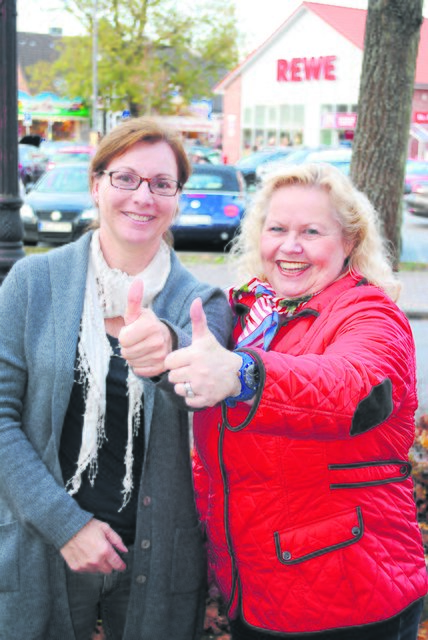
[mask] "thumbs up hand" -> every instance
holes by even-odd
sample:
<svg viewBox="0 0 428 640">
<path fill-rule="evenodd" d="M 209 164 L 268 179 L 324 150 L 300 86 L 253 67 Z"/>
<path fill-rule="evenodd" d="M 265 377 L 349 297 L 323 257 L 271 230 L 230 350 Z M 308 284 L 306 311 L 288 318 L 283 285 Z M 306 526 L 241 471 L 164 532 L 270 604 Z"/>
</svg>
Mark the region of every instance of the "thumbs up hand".
<svg viewBox="0 0 428 640">
<path fill-rule="evenodd" d="M 185 397 L 187 405 L 192 408 L 199 408 L 213 406 L 230 395 L 237 395 L 240 390 L 240 383 L 237 374 L 243 361 L 240 356 L 224 348 L 216 339 L 209 329 L 200 298 L 193 300 L 190 310 L 190 314 L 192 325 L 192 345 L 170 353 L 165 360 L 165 365 L 169 372 L 168 377 L 170 382 L 174 384 L 175 392 L 179 395 Z"/>
<path fill-rule="evenodd" d="M 172 337 L 168 326 L 160 321 L 152 310 L 141 306 L 145 286 L 141 280 L 135 279 L 129 288 L 127 308 L 124 315 L 125 326 L 119 332 L 119 342 L 121 346 L 121 353 L 133 370 L 136 375 L 144 377 L 150 377 L 159 375 L 165 371 L 165 358 L 172 349 Z"/>
<path fill-rule="evenodd" d="M 135 321 L 139 318 L 142 312 L 142 305 L 144 290 L 144 284 L 142 280 L 135 279 L 131 284 L 129 289 L 128 296 L 128 302 L 127 307 L 124 318 L 125 325 L 129 325 Z"/>
</svg>

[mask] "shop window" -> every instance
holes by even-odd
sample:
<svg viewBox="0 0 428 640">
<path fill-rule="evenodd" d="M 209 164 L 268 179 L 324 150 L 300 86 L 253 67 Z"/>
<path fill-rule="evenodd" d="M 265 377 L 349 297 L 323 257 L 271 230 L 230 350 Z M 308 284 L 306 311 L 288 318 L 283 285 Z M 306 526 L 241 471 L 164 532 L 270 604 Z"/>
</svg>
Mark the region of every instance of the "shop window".
<svg viewBox="0 0 428 640">
<path fill-rule="evenodd" d="M 348 105 L 343 104 L 339 104 L 338 106 L 337 104 L 336 111 L 338 113 L 348 113 Z"/>
<path fill-rule="evenodd" d="M 322 129 L 320 133 L 320 143 L 323 145 L 332 145 L 333 143 L 333 130 L 329 129 Z"/>
<path fill-rule="evenodd" d="M 277 120 L 277 108 L 273 106 L 269 106 L 271 107 L 268 107 L 268 121 L 270 125 L 275 124 Z"/>
<path fill-rule="evenodd" d="M 280 132 L 280 144 L 283 146 L 288 146 L 292 144 L 293 142 L 293 138 L 291 132 L 288 130 L 284 130 Z"/>
<path fill-rule="evenodd" d="M 335 111 L 335 107 L 332 105 L 321 105 L 321 112 L 322 116 L 324 114 L 331 113 Z"/>
<path fill-rule="evenodd" d="M 266 145 L 265 136 L 265 131 L 261 129 L 257 129 L 255 132 L 255 137 L 254 144 L 257 149 L 259 149 L 265 146 Z"/>
<path fill-rule="evenodd" d="M 255 122 L 256 126 L 261 127 L 265 126 L 266 111 L 266 107 L 264 106 L 256 106 L 255 109 Z"/>
<path fill-rule="evenodd" d="M 290 105 L 280 105 L 279 118 L 280 116 L 280 123 L 282 126 L 286 125 L 286 126 L 290 124 L 291 122 L 291 110 Z"/>
<path fill-rule="evenodd" d="M 304 106 L 302 105 L 293 105 L 292 114 L 292 122 L 293 126 L 297 127 L 305 125 L 304 124 Z"/>
<path fill-rule="evenodd" d="M 303 144 L 303 132 L 301 131 L 295 131 L 293 135 L 293 144 L 297 146 L 298 146 Z"/>
<path fill-rule="evenodd" d="M 269 147 L 270 146 L 276 146 L 277 142 L 277 134 L 276 130 L 268 130 L 267 135 L 267 139 Z"/>
<path fill-rule="evenodd" d="M 249 126 L 253 125 L 252 124 L 252 117 L 253 113 L 252 112 L 252 108 L 248 107 L 247 106 L 244 110 L 243 119 L 244 125 Z"/>
</svg>

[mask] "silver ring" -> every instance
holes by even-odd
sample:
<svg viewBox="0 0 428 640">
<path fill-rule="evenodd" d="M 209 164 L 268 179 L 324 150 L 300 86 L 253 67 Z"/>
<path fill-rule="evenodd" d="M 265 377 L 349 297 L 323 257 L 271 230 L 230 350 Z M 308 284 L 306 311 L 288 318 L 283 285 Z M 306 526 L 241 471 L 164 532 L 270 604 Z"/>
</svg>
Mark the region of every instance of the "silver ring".
<svg viewBox="0 0 428 640">
<path fill-rule="evenodd" d="M 195 393 L 194 393 L 192 388 L 190 382 L 184 382 L 185 393 L 186 397 L 190 398 L 194 398 L 195 397 Z"/>
</svg>

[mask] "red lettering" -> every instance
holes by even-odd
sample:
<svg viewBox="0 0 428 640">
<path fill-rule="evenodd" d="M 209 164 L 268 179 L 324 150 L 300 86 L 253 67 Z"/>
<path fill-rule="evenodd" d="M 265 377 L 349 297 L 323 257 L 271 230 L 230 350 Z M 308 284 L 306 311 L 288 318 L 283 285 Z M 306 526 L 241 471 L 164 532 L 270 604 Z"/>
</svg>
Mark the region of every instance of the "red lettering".
<svg viewBox="0 0 428 640">
<path fill-rule="evenodd" d="M 335 65 L 337 56 L 322 56 L 318 58 L 294 58 L 289 61 L 282 59 L 277 59 L 277 82 L 298 82 L 324 79 L 328 81 L 332 81 L 336 80 L 336 72 Z"/>
<path fill-rule="evenodd" d="M 421 124 L 428 124 L 428 112 L 415 112 L 411 121 Z"/>
<path fill-rule="evenodd" d="M 277 81 L 279 82 L 283 81 L 286 82 L 288 81 L 287 74 L 288 68 L 288 64 L 287 60 L 279 59 L 277 62 Z"/>
<path fill-rule="evenodd" d="M 336 56 L 328 56 L 324 58 L 324 74 L 325 80 L 332 81 L 336 80 L 335 66 Z"/>
<path fill-rule="evenodd" d="M 306 80 L 313 80 L 311 79 L 320 80 L 321 62 L 321 58 L 316 59 L 312 56 L 310 59 L 304 58 L 305 72 L 305 76 Z"/>
<path fill-rule="evenodd" d="M 291 62 L 291 81 L 296 82 L 301 82 L 302 78 L 300 74 L 302 73 L 302 64 L 304 59 L 300 58 L 293 58 Z"/>
</svg>

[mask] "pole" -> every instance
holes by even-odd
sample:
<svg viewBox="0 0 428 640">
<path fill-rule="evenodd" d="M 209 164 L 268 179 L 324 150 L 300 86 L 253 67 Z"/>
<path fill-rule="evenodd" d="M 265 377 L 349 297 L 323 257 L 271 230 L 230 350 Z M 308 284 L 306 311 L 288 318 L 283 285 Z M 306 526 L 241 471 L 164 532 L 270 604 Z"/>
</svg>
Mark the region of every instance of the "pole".
<svg viewBox="0 0 428 640">
<path fill-rule="evenodd" d="M 0 0 L 0 285 L 14 263 L 25 255 L 22 242 L 23 232 L 19 211 L 22 203 L 19 193 L 18 182 L 18 134 L 17 111 L 17 48 L 16 25 L 16 5 L 15 0 Z"/>
<path fill-rule="evenodd" d="M 93 30 L 92 51 L 92 130 L 96 133 L 98 130 L 98 68 L 97 64 L 98 52 L 98 30 L 97 7 L 97 0 L 93 0 L 93 15 L 92 26 Z"/>
</svg>

